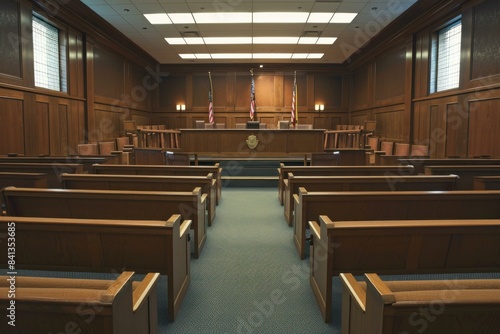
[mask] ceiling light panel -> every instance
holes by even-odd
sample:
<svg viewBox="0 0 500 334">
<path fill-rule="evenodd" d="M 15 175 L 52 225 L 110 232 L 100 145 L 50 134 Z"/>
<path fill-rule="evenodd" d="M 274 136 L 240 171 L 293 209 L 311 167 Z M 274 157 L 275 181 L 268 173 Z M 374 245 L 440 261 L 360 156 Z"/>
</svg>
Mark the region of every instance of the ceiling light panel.
<svg viewBox="0 0 500 334">
<path fill-rule="evenodd" d="M 333 15 L 333 13 L 310 13 L 310 14 L 307 20 L 307 23 L 329 23 Z"/>
<path fill-rule="evenodd" d="M 357 13 L 340 13 L 340 12 L 334 14 L 330 22 L 331 23 L 351 23 L 354 18 L 356 17 Z"/>
<path fill-rule="evenodd" d="M 177 24 L 193 24 L 196 22 L 195 21 L 191 13 L 169 13 L 168 15 L 172 23 Z"/>
<path fill-rule="evenodd" d="M 298 41 L 299 37 L 253 37 L 253 43 L 256 44 L 296 44 Z"/>
<path fill-rule="evenodd" d="M 309 15 L 309 13 L 305 12 L 254 12 L 253 15 L 253 23 L 302 23 L 306 22 Z"/>
<path fill-rule="evenodd" d="M 223 24 L 234 23 L 232 24 L 239 23 L 252 23 L 252 12 L 214 12 L 212 13 L 193 13 L 194 18 L 197 24 Z"/>
<path fill-rule="evenodd" d="M 166 13 L 155 13 L 153 14 L 144 14 L 144 17 L 152 24 L 172 24 L 172 22 Z"/>
</svg>

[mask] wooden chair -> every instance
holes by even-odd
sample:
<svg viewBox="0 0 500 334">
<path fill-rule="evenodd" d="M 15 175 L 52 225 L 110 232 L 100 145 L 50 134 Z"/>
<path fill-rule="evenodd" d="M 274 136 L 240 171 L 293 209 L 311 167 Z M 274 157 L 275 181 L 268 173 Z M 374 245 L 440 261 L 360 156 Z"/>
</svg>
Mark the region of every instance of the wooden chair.
<svg viewBox="0 0 500 334">
<path fill-rule="evenodd" d="M 411 151 L 410 156 L 428 156 L 429 154 L 428 146 L 426 145 L 412 145 L 411 147 Z"/>
<path fill-rule="evenodd" d="M 195 128 L 200 129 L 204 129 L 205 127 L 205 121 L 201 120 L 196 120 L 195 123 Z"/>
<path fill-rule="evenodd" d="M 116 151 L 116 144 L 113 140 L 113 142 L 109 141 L 98 142 L 99 150 L 99 155 L 103 155 L 107 156 L 112 155 L 112 151 Z"/>
<path fill-rule="evenodd" d="M 236 129 L 244 129 L 246 128 L 246 124 L 244 123 L 236 123 L 235 126 Z"/>
<path fill-rule="evenodd" d="M 311 124 L 297 124 L 296 127 L 296 129 L 303 129 L 307 130 L 309 129 L 313 129 L 313 125 Z"/>
<path fill-rule="evenodd" d="M 224 123 L 215 123 L 215 128 L 218 129 L 224 129 L 226 128 L 226 124 Z"/>
<path fill-rule="evenodd" d="M 119 137 L 117 138 L 116 139 L 116 143 L 117 149 L 118 151 L 122 151 L 131 149 L 130 138 L 128 137 Z"/>
<path fill-rule="evenodd" d="M 89 143 L 87 144 L 78 144 L 78 155 L 86 156 L 93 155 L 99 155 L 98 150 L 98 144 L 96 143 Z"/>
<path fill-rule="evenodd" d="M 290 127 L 290 122 L 288 121 L 279 121 L 279 129 L 289 129 Z"/>
<path fill-rule="evenodd" d="M 378 151 L 379 138 L 378 137 L 374 137 L 370 136 L 368 139 L 368 145 L 370 148 L 371 149 L 375 151 Z"/>
<path fill-rule="evenodd" d="M 393 150 L 394 144 L 393 142 L 382 141 L 380 144 L 380 151 L 384 151 L 386 155 L 391 155 L 393 154 Z"/>
<path fill-rule="evenodd" d="M 204 126 L 205 129 L 213 129 L 215 128 L 214 123 L 205 123 Z"/>
<path fill-rule="evenodd" d="M 260 123 L 259 125 L 259 129 L 267 129 L 267 124 L 265 123 Z"/>
<path fill-rule="evenodd" d="M 410 145 L 405 143 L 395 143 L 394 150 L 394 155 L 397 156 L 409 156 L 409 153 Z"/>
</svg>

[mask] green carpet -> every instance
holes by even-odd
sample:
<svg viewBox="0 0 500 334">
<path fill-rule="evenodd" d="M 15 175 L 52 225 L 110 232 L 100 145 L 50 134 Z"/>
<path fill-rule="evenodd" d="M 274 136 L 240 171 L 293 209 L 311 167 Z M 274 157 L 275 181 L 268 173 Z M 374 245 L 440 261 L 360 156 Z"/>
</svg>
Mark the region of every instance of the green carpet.
<svg viewBox="0 0 500 334">
<path fill-rule="evenodd" d="M 330 324 L 324 324 L 309 284 L 309 260 L 299 260 L 292 238 L 293 230 L 284 222 L 283 207 L 279 204 L 276 188 L 224 188 L 221 202 L 217 208 L 217 216 L 215 222 L 208 230 L 207 243 L 199 259 L 191 261 L 192 280 L 176 321 L 161 327 L 160 333 L 322 333 L 339 333 L 339 316 Z M 163 319 L 167 309 L 160 308 L 160 315 Z M 336 309 L 338 316 L 340 310 Z"/>
</svg>

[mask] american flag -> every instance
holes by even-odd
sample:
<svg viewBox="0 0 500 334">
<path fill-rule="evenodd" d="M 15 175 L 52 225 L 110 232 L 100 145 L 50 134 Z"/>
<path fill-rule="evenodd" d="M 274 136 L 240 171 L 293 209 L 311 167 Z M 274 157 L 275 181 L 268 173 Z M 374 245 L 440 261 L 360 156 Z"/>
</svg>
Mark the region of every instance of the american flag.
<svg viewBox="0 0 500 334">
<path fill-rule="evenodd" d="M 297 123 L 298 110 L 297 105 L 297 89 L 296 76 L 294 73 L 294 81 L 292 97 L 291 117 L 291 123 L 295 128 L 295 126 Z"/>
<path fill-rule="evenodd" d="M 253 74 L 253 70 L 251 70 L 251 84 L 250 103 L 250 118 L 253 122 L 254 119 L 255 113 L 256 112 L 255 107 L 255 87 Z"/>
<path fill-rule="evenodd" d="M 209 79 L 210 85 L 208 98 L 209 102 L 209 123 L 214 123 L 214 115 L 213 104 L 213 100 L 212 81 L 210 71 L 209 73 Z"/>
</svg>

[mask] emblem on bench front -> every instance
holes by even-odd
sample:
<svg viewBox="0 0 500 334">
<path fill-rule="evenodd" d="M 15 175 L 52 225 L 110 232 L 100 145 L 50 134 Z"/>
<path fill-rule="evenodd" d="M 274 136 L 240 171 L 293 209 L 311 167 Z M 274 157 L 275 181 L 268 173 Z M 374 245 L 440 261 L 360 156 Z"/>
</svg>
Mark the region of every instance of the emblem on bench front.
<svg viewBox="0 0 500 334">
<path fill-rule="evenodd" d="M 252 150 L 256 148 L 258 144 L 259 141 L 258 141 L 256 136 L 254 135 L 249 135 L 246 141 L 248 147 Z"/>
</svg>

